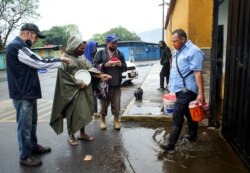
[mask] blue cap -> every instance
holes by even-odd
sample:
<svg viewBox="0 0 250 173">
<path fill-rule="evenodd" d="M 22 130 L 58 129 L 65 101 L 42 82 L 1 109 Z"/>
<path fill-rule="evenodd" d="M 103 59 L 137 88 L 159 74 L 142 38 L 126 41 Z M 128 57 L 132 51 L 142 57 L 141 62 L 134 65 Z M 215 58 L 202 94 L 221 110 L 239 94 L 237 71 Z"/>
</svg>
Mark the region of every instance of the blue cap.
<svg viewBox="0 0 250 173">
<path fill-rule="evenodd" d="M 111 42 L 115 42 L 119 39 L 118 38 L 115 34 L 111 34 L 107 36 L 106 39 L 106 43 Z"/>
</svg>

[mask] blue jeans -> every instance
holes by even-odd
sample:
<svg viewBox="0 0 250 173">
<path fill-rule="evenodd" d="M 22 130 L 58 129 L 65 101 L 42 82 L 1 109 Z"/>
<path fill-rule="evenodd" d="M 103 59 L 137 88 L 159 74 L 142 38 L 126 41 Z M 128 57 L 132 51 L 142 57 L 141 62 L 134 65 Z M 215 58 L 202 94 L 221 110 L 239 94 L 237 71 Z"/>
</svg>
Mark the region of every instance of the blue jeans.
<svg viewBox="0 0 250 173">
<path fill-rule="evenodd" d="M 35 150 L 37 146 L 37 138 L 36 134 L 37 124 L 37 101 L 36 99 L 28 100 L 21 100 L 13 99 L 13 104 L 16 110 L 17 131 L 18 142 L 19 146 L 20 156 L 20 160 L 24 160 L 31 155 L 31 152 Z"/>
</svg>

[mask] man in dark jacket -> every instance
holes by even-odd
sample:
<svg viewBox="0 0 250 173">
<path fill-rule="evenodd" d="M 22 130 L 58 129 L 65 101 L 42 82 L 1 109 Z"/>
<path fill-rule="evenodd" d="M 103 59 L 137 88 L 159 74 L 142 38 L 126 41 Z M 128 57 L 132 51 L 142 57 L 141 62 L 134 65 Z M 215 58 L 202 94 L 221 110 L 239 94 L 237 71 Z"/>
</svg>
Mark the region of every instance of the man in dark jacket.
<svg viewBox="0 0 250 173">
<path fill-rule="evenodd" d="M 104 50 L 100 50 L 96 55 L 94 59 L 93 65 L 101 71 L 113 77 L 108 82 L 109 87 L 107 95 L 107 97 L 104 97 L 100 98 L 101 108 L 101 112 L 100 110 L 101 116 L 100 118 L 101 122 L 100 127 L 104 130 L 106 129 L 106 125 L 105 118 L 107 115 L 108 108 L 111 103 L 111 111 L 114 116 L 114 128 L 118 130 L 120 129 L 119 117 L 120 111 L 121 84 L 122 78 L 122 72 L 126 71 L 127 67 L 123 53 L 118 50 L 117 47 L 117 42 L 118 38 L 113 34 L 106 36 L 106 47 Z"/>
<path fill-rule="evenodd" d="M 160 88 L 158 88 L 158 90 L 163 91 L 166 89 L 167 91 L 168 89 L 169 78 L 170 72 L 171 56 L 171 52 L 169 48 L 166 44 L 165 41 L 161 41 L 159 42 L 160 50 L 160 56 L 161 58 L 160 63 L 162 66 L 162 68 L 160 74 Z M 165 89 L 164 85 L 164 78 L 166 78 L 166 83 L 167 85 Z"/>
<path fill-rule="evenodd" d="M 36 25 L 31 23 L 26 23 L 21 27 L 20 34 L 7 46 L 6 51 L 7 75 L 8 80 L 9 96 L 13 100 L 13 104 L 16 110 L 17 130 L 18 141 L 19 145 L 20 157 L 20 164 L 26 166 L 38 166 L 43 163 L 39 160 L 34 158 L 30 155 L 36 154 L 40 154 L 49 152 L 52 150 L 48 147 L 43 147 L 37 143 L 36 128 L 37 130 L 37 99 L 41 98 L 41 89 L 37 71 L 38 69 L 47 68 L 55 68 L 60 66 L 62 61 L 69 62 L 69 59 L 65 57 L 60 57 L 60 59 L 52 59 L 44 60 L 33 52 L 30 48 L 37 40 L 39 38 L 45 38 L 45 36 L 41 33 Z"/>
</svg>

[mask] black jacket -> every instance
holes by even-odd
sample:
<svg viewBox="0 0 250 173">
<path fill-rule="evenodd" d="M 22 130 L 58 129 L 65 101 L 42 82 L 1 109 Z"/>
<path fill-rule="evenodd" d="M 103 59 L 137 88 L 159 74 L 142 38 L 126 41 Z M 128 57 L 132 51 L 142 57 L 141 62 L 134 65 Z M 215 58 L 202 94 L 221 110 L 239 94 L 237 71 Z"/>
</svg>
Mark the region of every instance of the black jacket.
<svg viewBox="0 0 250 173">
<path fill-rule="evenodd" d="M 171 57 L 172 57 L 171 52 L 169 48 L 169 47 L 166 46 L 160 49 L 160 58 L 161 56 L 160 64 L 162 65 L 170 63 Z"/>
<path fill-rule="evenodd" d="M 62 64 L 59 59 L 52 59 L 44 60 L 40 57 L 31 51 L 27 45 L 20 37 L 16 37 L 6 48 L 6 55 L 7 73 L 9 93 L 10 98 L 15 99 L 34 99 L 41 98 L 41 89 L 37 69 L 44 68 L 49 68 L 58 67 Z"/>
</svg>

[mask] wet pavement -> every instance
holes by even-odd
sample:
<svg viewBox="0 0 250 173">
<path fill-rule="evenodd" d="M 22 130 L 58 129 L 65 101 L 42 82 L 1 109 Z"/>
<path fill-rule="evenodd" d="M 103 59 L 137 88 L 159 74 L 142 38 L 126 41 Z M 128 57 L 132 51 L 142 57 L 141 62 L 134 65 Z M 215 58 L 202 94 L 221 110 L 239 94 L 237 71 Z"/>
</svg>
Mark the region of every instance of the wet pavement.
<svg viewBox="0 0 250 173">
<path fill-rule="evenodd" d="M 113 118 L 110 114 L 107 118 L 107 130 L 104 131 L 99 128 L 99 119 L 95 118 L 86 128 L 86 132 L 94 136 L 95 140 L 93 142 L 83 141 L 79 141 L 79 146 L 73 147 L 68 144 L 66 129 L 62 135 L 56 135 L 51 128 L 47 119 L 43 119 L 39 120 L 37 131 L 39 142 L 43 145 L 52 147 L 52 152 L 41 156 L 35 156 L 43 161 L 43 166 L 36 168 L 30 168 L 19 166 L 17 141 L 16 132 L 16 124 L 14 120 L 0 122 L 0 172 L 7 173 L 14 173 L 18 172 L 29 173 L 68 173 L 72 172 L 105 173 L 208 173 L 245 173 L 250 172 L 220 134 L 220 129 L 208 128 L 205 121 L 199 125 L 199 136 L 196 142 L 191 142 L 181 139 L 187 130 L 186 125 L 184 128 L 175 150 L 171 152 L 164 152 L 157 144 L 166 142 L 171 122 L 171 117 L 161 112 L 162 102 L 162 96 L 164 93 L 157 91 L 160 67 L 159 62 L 153 62 L 153 65 L 141 87 L 143 88 L 144 92 L 142 101 L 131 100 L 122 115 L 122 129 L 119 131 L 113 129 Z M 52 102 L 39 101 L 40 111 L 44 110 L 43 105 Z M 88 155 L 92 156 L 92 160 L 84 160 Z M 1 104 L 7 104 L 8 101 L 4 100 Z"/>
<path fill-rule="evenodd" d="M 174 152 L 166 152 L 159 147 L 159 144 L 166 143 L 171 124 L 171 114 L 166 114 L 162 111 L 163 103 L 162 96 L 168 93 L 167 91 L 161 92 L 156 90 L 159 86 L 159 74 L 161 67 L 159 63 L 155 63 L 141 87 L 143 90 L 143 99 L 140 101 L 133 98 L 121 118 L 123 122 L 150 122 L 151 125 L 159 122 L 163 122 L 162 126 L 156 129 L 150 128 L 142 128 L 132 129 L 130 133 L 126 132 L 124 134 L 126 141 L 134 141 L 133 144 L 126 144 L 129 152 L 134 163 L 135 170 L 142 173 L 144 169 L 147 172 L 162 172 L 166 173 L 187 172 L 195 172 L 199 173 L 213 172 L 223 173 L 236 172 L 250 172 L 245 166 L 236 154 L 224 139 L 220 133 L 220 129 L 216 129 L 212 127 L 208 127 L 208 120 L 205 119 L 199 123 L 199 133 L 197 141 L 192 143 L 181 138 L 187 132 L 187 128 L 185 125 Z M 138 144 L 138 140 L 141 145 L 133 146 L 134 142 Z M 155 133 L 158 131 L 163 131 L 160 133 Z"/>
<path fill-rule="evenodd" d="M 128 154 L 128 158 L 133 168 L 134 172 L 140 172 L 151 173 L 155 172 L 160 173 L 210 173 L 210 172 L 217 173 L 237 173 L 235 172 L 247 173 L 248 171 L 239 159 L 231 149 L 225 142 L 218 132 L 214 130 L 208 130 L 203 127 L 200 130 L 199 137 L 197 141 L 192 143 L 188 141 L 184 140 L 179 140 L 176 147 L 175 151 L 169 152 L 165 152 L 159 148 L 156 142 L 158 140 L 162 140 L 162 135 L 156 136 L 156 141 L 151 137 L 155 134 L 155 130 L 151 127 L 146 128 L 126 129 L 123 133 L 124 145 Z"/>
<path fill-rule="evenodd" d="M 175 151 L 166 153 L 157 146 L 157 140 L 161 140 L 162 134 L 156 135 L 156 141 L 154 138 L 155 130 L 159 127 L 164 127 L 163 123 L 133 123 L 129 122 L 123 123 L 121 131 L 114 130 L 112 126 L 112 120 L 108 121 L 108 128 L 105 132 L 98 128 L 98 120 L 94 120 L 87 126 L 87 132 L 95 136 L 94 142 L 81 141 L 78 147 L 73 147 L 68 144 L 66 132 L 58 136 L 51 129 L 47 122 L 40 122 L 38 126 L 38 136 L 41 144 L 52 147 L 52 152 L 41 156 L 35 156 L 43 161 L 43 166 L 36 168 L 30 168 L 18 166 L 18 153 L 16 135 L 16 123 L 1 124 L 0 129 L 1 133 L 0 135 L 1 139 L 0 144 L 1 148 L 0 163 L 1 172 L 6 173 L 14 173 L 18 172 L 29 173 L 56 173 L 84 172 L 95 173 L 187 173 L 191 172 L 196 173 L 247 173 L 248 171 L 232 149 L 227 144 L 216 130 L 208 130 L 201 126 L 198 141 L 191 143 L 184 140 L 179 141 Z M 94 159 L 86 162 L 84 159 L 87 155 L 91 155 Z"/>
</svg>

